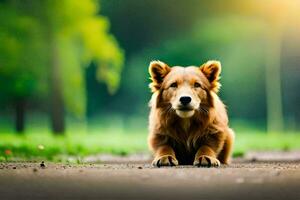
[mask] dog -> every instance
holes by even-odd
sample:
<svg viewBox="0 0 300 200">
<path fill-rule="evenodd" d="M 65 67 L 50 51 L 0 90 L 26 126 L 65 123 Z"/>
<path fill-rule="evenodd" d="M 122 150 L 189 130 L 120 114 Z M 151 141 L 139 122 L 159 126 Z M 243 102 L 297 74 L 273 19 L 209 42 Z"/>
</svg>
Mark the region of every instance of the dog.
<svg viewBox="0 0 300 200">
<path fill-rule="evenodd" d="M 228 164 L 230 163 L 234 140 L 234 131 L 228 126 L 228 116 L 225 106 L 217 95 L 221 85 L 219 83 L 221 68 L 221 63 L 218 61 L 209 61 L 200 66 L 193 66 L 183 67 L 179 66 L 169 67 L 166 63 L 159 61 L 152 61 L 149 66 L 149 71 L 151 82 L 149 86 L 152 92 L 152 96 L 149 104 L 150 108 L 148 145 L 154 156 L 153 165 L 158 167 L 163 166 L 190 165 L 209 167 L 217 167 L 221 164 Z"/>
</svg>

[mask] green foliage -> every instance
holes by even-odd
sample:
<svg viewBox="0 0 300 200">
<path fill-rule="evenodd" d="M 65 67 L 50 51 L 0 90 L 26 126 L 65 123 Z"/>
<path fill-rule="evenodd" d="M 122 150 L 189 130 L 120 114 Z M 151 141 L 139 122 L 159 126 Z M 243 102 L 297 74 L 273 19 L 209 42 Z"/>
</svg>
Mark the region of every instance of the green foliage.
<svg viewBox="0 0 300 200">
<path fill-rule="evenodd" d="M 85 115 L 86 97 L 84 73 L 85 67 L 88 67 L 93 61 L 97 66 L 97 79 L 105 82 L 112 93 L 118 88 L 122 66 L 124 61 L 123 53 L 114 37 L 109 32 L 109 23 L 107 19 L 99 14 L 99 5 L 97 1 L 91 0 L 82 1 L 62 0 L 47 0 L 43 1 L 27 0 L 25 1 L 17 0 L 15 1 L 9 1 L 0 4 L 0 41 L 1 45 L 0 50 L 0 86 L 1 91 L 6 91 L 12 97 L 18 96 L 27 97 L 33 94 L 37 96 L 44 96 L 49 92 L 50 84 L 49 80 L 52 72 L 53 64 L 57 65 L 55 75 L 61 86 L 63 93 L 65 104 L 69 112 L 81 117 Z"/>
<path fill-rule="evenodd" d="M 29 96 L 38 93 L 44 93 L 46 83 L 43 74 L 45 71 L 44 47 L 41 41 L 40 32 L 37 28 L 37 21 L 32 17 L 24 15 L 10 6 L 0 4 L 0 44 L 1 42 L 0 51 L 0 89 L 3 96 L 8 96 L 14 98 Z M 40 55 L 42 56 L 35 56 Z"/>
<path fill-rule="evenodd" d="M 123 54 L 113 36 L 108 33 L 109 25 L 108 20 L 101 16 L 97 15 L 99 11 L 99 5 L 94 0 L 82 1 L 73 1 L 69 0 L 57 1 L 48 1 L 44 6 L 48 11 L 44 17 L 50 23 L 45 25 L 51 27 L 52 36 L 56 39 L 55 43 L 58 47 L 61 72 L 61 78 L 65 100 L 68 110 L 74 113 L 78 116 L 84 116 L 85 112 L 86 100 L 83 66 L 88 66 L 93 61 L 98 67 L 97 75 L 98 79 L 105 82 L 112 93 L 116 90 L 119 84 L 120 74 L 123 61 Z M 48 27 L 44 27 L 46 30 Z"/>
</svg>

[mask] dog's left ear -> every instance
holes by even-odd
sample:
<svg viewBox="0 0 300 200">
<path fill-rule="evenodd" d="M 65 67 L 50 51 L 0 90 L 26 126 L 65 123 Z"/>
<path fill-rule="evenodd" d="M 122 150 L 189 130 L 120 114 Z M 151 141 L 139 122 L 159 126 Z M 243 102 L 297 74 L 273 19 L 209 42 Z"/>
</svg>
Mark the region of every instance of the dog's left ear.
<svg viewBox="0 0 300 200">
<path fill-rule="evenodd" d="M 202 73 L 203 73 L 210 83 L 211 84 L 211 88 L 214 92 L 218 92 L 221 85 L 219 82 L 221 70 L 221 63 L 218 61 L 211 60 L 213 61 L 209 61 L 200 66 L 200 69 Z"/>
<path fill-rule="evenodd" d="M 171 68 L 166 64 L 160 61 L 151 61 L 149 67 L 149 73 L 151 77 L 152 83 L 150 83 L 149 87 L 151 88 L 152 92 L 154 92 L 160 89 L 162 84 L 163 80 L 167 74 L 171 71 Z"/>
</svg>

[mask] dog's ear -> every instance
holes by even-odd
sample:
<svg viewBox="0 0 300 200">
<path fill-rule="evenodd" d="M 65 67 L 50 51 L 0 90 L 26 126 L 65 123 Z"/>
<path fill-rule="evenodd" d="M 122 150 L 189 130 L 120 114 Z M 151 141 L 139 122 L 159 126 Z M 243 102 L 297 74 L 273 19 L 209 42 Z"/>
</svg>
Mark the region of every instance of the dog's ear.
<svg viewBox="0 0 300 200">
<path fill-rule="evenodd" d="M 152 92 L 154 92 L 160 89 L 162 83 L 165 76 L 170 72 L 171 68 L 166 64 L 160 61 L 151 61 L 149 67 L 149 73 L 151 77 L 150 78 L 152 81 L 149 86 L 151 88 Z"/>
<path fill-rule="evenodd" d="M 200 69 L 202 73 L 203 73 L 210 83 L 211 85 L 211 90 L 215 91 L 213 92 L 218 92 L 221 85 L 219 82 L 221 70 L 221 63 L 218 61 L 217 61 L 211 60 L 213 61 L 209 61 L 200 66 Z"/>
</svg>

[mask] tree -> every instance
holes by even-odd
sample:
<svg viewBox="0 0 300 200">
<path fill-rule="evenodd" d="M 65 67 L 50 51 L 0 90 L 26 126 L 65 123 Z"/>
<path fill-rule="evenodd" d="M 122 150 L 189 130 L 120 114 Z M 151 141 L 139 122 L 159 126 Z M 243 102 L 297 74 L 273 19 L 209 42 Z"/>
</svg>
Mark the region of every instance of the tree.
<svg viewBox="0 0 300 200">
<path fill-rule="evenodd" d="M 68 0 L 60 1 L 58 0 L 54 1 L 50 0 L 44 2 L 43 8 L 39 11 L 47 10 L 47 13 L 41 12 L 40 14 L 45 21 L 44 23 L 49 43 L 49 61 L 51 70 L 50 81 L 52 97 L 51 96 L 52 120 L 52 125 L 54 132 L 63 132 L 64 128 L 63 124 L 64 101 L 66 102 L 67 108 L 78 116 L 83 116 L 85 112 L 85 106 L 86 102 L 84 78 L 82 66 L 87 66 L 92 60 L 99 66 L 97 75 L 99 79 L 106 82 L 111 92 L 115 90 L 118 85 L 120 72 L 123 59 L 123 55 L 118 46 L 114 38 L 108 34 L 108 20 L 98 15 L 99 7 L 96 2 L 92 0 L 84 1 L 74 1 Z M 74 94 L 73 86 L 77 86 L 78 93 Z M 73 100 L 74 96 L 78 99 Z"/>
<path fill-rule="evenodd" d="M 38 53 L 34 55 L 30 55 L 28 59 L 34 60 L 37 56 L 41 56 L 44 61 L 42 65 L 47 69 L 46 71 L 48 83 L 48 93 L 50 101 L 50 108 L 52 127 L 53 132 L 58 133 L 63 133 L 65 129 L 64 115 L 66 110 L 79 117 L 84 117 L 86 102 L 84 75 L 84 67 L 88 66 L 92 62 L 98 66 L 97 75 L 98 79 L 104 81 L 111 92 L 115 91 L 119 83 L 119 76 L 123 62 L 123 53 L 120 49 L 114 37 L 108 33 L 109 27 L 108 19 L 98 15 L 99 9 L 99 4 L 93 0 L 82 1 L 62 0 L 46 0 L 42 1 L 28 0 L 22 1 L 20 0 L 10 1 L 9 5 L 26 16 L 35 20 L 38 24 L 34 28 L 40 31 L 41 39 L 40 43 L 46 53 L 42 55 Z M 39 68 L 38 64 L 32 68 Z M 36 40 L 35 36 L 29 39 Z"/>
<path fill-rule="evenodd" d="M 299 8 L 300 2 L 295 0 L 287 1 L 274 0 L 271 4 L 266 4 L 254 1 L 258 8 L 258 12 L 266 21 L 268 26 L 268 30 L 266 34 L 268 39 L 268 48 L 266 62 L 265 66 L 266 72 L 266 83 L 267 125 L 268 132 L 273 133 L 278 133 L 284 130 L 284 121 L 282 99 L 283 98 L 282 93 L 281 63 L 282 55 L 282 43 L 283 35 L 287 28 L 296 21 L 298 23 L 299 13 Z"/>
<path fill-rule="evenodd" d="M 35 57 L 39 54 L 43 56 L 43 47 L 39 37 L 40 33 L 37 27 L 38 25 L 35 19 L 31 17 L 23 15 L 15 9 L 10 4 L 0 4 L 0 44 L 1 42 L 0 51 L 0 79 L 1 101 L 6 104 L 10 104 L 14 107 L 15 113 L 15 131 L 20 133 L 24 131 L 25 123 L 25 116 L 26 104 L 29 98 L 39 93 L 43 93 L 45 90 L 45 82 L 43 76 L 41 76 L 41 72 L 45 70 L 42 65 L 44 56 Z"/>
</svg>

